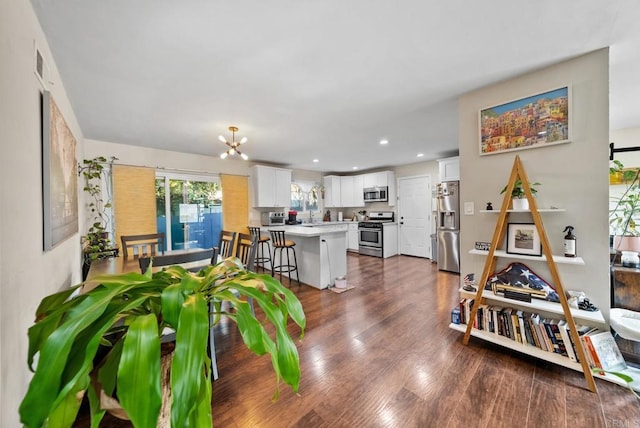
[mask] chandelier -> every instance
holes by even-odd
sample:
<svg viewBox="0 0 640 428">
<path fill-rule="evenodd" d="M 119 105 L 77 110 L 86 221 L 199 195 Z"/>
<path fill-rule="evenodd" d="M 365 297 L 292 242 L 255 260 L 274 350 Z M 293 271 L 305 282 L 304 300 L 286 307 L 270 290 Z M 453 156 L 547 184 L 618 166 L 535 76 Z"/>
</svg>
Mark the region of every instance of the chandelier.
<svg viewBox="0 0 640 428">
<path fill-rule="evenodd" d="M 220 155 L 220 159 L 225 159 L 229 155 L 235 155 L 236 153 L 241 156 L 243 160 L 248 160 L 248 156 L 244 153 L 241 152 L 238 148 L 240 145 L 245 143 L 249 140 L 244 136 L 240 141 L 235 141 L 235 134 L 238 130 L 238 127 L 234 126 L 231 126 L 227 129 L 232 132 L 232 143 L 228 142 L 225 137 L 221 135 L 218 137 L 220 141 L 226 144 L 230 148 Z"/>
</svg>

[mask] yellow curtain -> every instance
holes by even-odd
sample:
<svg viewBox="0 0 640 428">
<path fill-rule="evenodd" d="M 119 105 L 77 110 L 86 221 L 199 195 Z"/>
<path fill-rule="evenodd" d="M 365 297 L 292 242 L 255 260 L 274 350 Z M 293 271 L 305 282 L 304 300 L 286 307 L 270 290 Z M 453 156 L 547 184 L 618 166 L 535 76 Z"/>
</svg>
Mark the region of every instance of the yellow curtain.
<svg viewBox="0 0 640 428">
<path fill-rule="evenodd" d="M 247 225 L 249 220 L 248 201 L 248 177 L 244 176 L 228 175 L 221 175 L 221 183 L 223 198 L 222 208 L 223 216 L 223 229 L 225 230 L 248 233 Z"/>
<path fill-rule="evenodd" d="M 135 235 L 153 233 L 157 233 L 157 219 L 155 193 L 155 171 L 150 168 L 113 165 L 113 208 L 116 236 L 116 244 L 120 247 L 120 235 Z"/>
</svg>

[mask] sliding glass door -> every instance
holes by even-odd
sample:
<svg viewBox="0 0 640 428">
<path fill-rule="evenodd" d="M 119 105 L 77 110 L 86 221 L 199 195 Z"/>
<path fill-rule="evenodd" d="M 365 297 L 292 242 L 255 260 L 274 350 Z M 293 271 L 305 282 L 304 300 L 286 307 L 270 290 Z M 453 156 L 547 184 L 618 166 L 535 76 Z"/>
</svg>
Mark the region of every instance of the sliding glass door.
<svg viewBox="0 0 640 428">
<path fill-rule="evenodd" d="M 219 235 L 222 228 L 222 193 L 219 178 L 214 176 L 175 174 L 156 172 L 156 199 L 158 232 L 165 232 L 168 250 L 196 248 L 211 248 L 218 244 Z"/>
</svg>

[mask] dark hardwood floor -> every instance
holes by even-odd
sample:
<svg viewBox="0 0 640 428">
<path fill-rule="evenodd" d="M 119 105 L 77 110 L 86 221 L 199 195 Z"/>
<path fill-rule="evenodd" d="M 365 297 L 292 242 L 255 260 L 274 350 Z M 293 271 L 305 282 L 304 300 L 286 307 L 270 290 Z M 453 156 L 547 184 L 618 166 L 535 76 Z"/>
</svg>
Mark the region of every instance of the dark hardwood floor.
<svg viewBox="0 0 640 428">
<path fill-rule="evenodd" d="M 439 271 L 429 260 L 402 256 L 385 259 L 348 255 L 348 283 L 356 288 L 340 294 L 293 284 L 292 289 L 302 302 L 308 321 L 307 333 L 299 345 L 302 379 L 298 395 L 283 385 L 277 402 L 270 401 L 275 389 L 275 377 L 268 357 L 258 357 L 247 351 L 234 324 L 224 321 L 216 327 L 217 354 L 220 377 L 213 385 L 213 426 L 238 428 L 249 427 L 509 427 L 640 427 L 640 403 L 626 388 L 597 379 L 598 395 L 587 390 L 582 374 L 473 338 L 468 346 L 461 345 L 462 334 L 448 328 L 451 308 L 458 302 L 458 275 Z M 105 417 L 103 427 L 130 426 Z M 297 335 L 299 331 L 292 327 L 291 332 Z"/>
</svg>

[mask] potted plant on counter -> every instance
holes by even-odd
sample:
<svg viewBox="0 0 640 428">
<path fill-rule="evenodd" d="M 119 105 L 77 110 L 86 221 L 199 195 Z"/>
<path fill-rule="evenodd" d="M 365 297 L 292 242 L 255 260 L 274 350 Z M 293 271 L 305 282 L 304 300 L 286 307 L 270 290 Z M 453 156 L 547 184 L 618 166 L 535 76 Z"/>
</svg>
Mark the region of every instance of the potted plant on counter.
<svg viewBox="0 0 640 428">
<path fill-rule="evenodd" d="M 20 407 L 21 420 L 26 427 L 70 427 L 75 420 L 83 395 L 88 392 L 91 414 L 91 426 L 98 426 L 105 412 L 101 407 L 101 395 L 111 396 L 115 393 L 122 408 L 135 427 L 170 426 L 177 427 L 211 427 L 211 368 L 207 350 L 211 306 L 215 324 L 223 314 L 236 323 L 247 347 L 257 355 L 270 354 L 278 385 L 281 379 L 297 392 L 300 379 L 299 358 L 295 344 L 287 329 L 289 319 L 299 326 L 302 339 L 306 322 L 301 304 L 293 293 L 270 275 L 247 272 L 238 258 L 229 258 L 214 266 L 209 266 L 197 273 L 192 273 L 177 265 L 152 274 L 150 268 L 146 274 L 133 273 L 92 277 L 93 289 L 82 291 L 75 287 L 44 298 L 36 311 L 36 322 L 29 330 L 28 366 L 32 368 L 37 354 L 37 367 Z M 164 328 L 175 330 L 175 349 L 161 357 L 161 339 Z M 253 300 L 264 314 L 259 321 L 246 300 L 238 298 L 235 293 Z M 161 366 L 170 364 L 170 380 L 162 383 Z M 232 302 L 234 312 L 223 311 L 223 302 Z M 273 329 L 264 328 L 269 322 Z"/>
<path fill-rule="evenodd" d="M 528 200 L 526 196 L 522 181 L 518 177 L 514 184 L 511 194 L 512 202 L 512 206 L 513 210 L 529 210 L 529 205 Z M 539 186 L 542 184 L 538 182 L 528 183 L 533 197 L 535 197 L 537 193 L 535 186 Z M 500 194 L 504 194 L 507 189 L 507 185 L 501 190 Z"/>
</svg>

